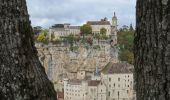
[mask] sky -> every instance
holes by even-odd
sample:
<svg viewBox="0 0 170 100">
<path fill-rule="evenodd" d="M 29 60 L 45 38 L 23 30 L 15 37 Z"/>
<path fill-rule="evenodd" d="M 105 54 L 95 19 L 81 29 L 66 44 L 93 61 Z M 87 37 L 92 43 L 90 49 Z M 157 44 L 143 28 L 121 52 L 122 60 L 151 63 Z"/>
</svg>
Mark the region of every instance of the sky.
<svg viewBox="0 0 170 100">
<path fill-rule="evenodd" d="M 99 20 L 105 17 L 107 17 L 110 21 L 115 12 L 118 19 L 118 24 L 119 28 L 123 26 L 124 25 L 129 25 L 132 23 L 135 27 L 135 10 L 136 0 L 26 0 L 27 2 L 28 10 L 30 17 L 31 23 L 32 21 L 32 26 L 41 26 L 45 28 L 49 28 L 51 26 L 55 24 L 69 23 L 73 25 L 81 25 L 87 22 L 88 21 Z"/>
</svg>

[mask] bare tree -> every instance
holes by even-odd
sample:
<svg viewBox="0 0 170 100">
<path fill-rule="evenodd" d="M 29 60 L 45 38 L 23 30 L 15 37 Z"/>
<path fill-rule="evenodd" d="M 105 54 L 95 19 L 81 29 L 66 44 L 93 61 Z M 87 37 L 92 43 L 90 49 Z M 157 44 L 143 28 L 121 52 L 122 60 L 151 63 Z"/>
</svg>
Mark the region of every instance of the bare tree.
<svg viewBox="0 0 170 100">
<path fill-rule="evenodd" d="M 137 100 L 170 100 L 170 0 L 137 0 L 137 5 L 136 9 L 137 15 L 137 20 L 136 28 L 134 52 L 135 58 L 135 76 L 136 82 Z"/>
<path fill-rule="evenodd" d="M 40 63 L 37 56 L 37 51 L 34 46 L 33 37 L 33 33 L 32 29 L 30 25 L 29 16 L 27 11 L 26 0 L 0 0 L 0 100 L 56 100 L 56 94 L 52 84 L 48 79 L 44 69 Z"/>
</svg>

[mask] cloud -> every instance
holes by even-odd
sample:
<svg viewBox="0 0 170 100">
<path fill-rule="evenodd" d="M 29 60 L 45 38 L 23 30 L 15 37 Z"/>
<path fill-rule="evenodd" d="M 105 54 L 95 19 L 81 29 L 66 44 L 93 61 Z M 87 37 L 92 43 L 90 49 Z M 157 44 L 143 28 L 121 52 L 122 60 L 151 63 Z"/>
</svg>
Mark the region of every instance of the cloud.
<svg viewBox="0 0 170 100">
<path fill-rule="evenodd" d="M 35 26 L 42 26 L 47 28 L 54 24 L 59 23 L 70 23 L 74 25 L 79 25 L 89 20 L 99 20 L 104 17 L 108 17 L 111 21 L 111 17 L 113 16 L 114 11 L 115 11 L 119 20 L 118 22 L 119 26 L 125 25 L 129 25 L 131 23 L 135 24 L 135 4 L 136 0 L 27 0 L 28 10 L 31 17 L 32 25 Z"/>
</svg>

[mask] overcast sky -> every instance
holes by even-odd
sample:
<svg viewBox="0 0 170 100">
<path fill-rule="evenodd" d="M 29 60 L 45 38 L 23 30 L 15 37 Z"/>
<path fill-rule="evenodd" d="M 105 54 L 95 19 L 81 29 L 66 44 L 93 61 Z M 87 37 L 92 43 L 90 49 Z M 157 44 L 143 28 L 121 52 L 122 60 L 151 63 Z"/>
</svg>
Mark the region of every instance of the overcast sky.
<svg viewBox="0 0 170 100">
<path fill-rule="evenodd" d="M 70 23 L 74 25 L 80 25 L 90 20 L 99 20 L 102 18 L 107 17 L 110 21 L 115 11 L 118 18 L 118 23 L 119 27 L 123 26 L 124 25 L 130 25 L 131 23 L 135 24 L 135 10 L 136 0 L 27 0 L 28 10 L 32 24 L 32 26 L 41 26 L 45 28 L 47 28 L 54 24 L 59 23 Z"/>
</svg>

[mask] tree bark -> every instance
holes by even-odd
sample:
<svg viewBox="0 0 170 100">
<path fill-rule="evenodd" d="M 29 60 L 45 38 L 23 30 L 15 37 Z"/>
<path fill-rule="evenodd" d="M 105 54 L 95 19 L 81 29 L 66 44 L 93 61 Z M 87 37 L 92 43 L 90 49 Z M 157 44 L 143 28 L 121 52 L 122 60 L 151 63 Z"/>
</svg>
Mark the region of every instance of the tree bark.
<svg viewBox="0 0 170 100">
<path fill-rule="evenodd" d="M 134 43 L 135 44 L 134 48 L 135 62 L 135 76 L 136 84 L 137 100 L 170 100 L 170 0 L 137 0 L 136 12 L 137 17 L 136 22 L 137 22 L 136 27 L 136 31 Z"/>
<path fill-rule="evenodd" d="M 30 24 L 28 12 L 27 11 L 26 0 L 0 0 L 0 100 L 56 100 L 56 94 L 52 84 L 48 79 L 44 69 L 40 63 L 38 59 L 36 47 L 35 49 L 34 45 L 33 36 L 33 32 Z"/>
</svg>

